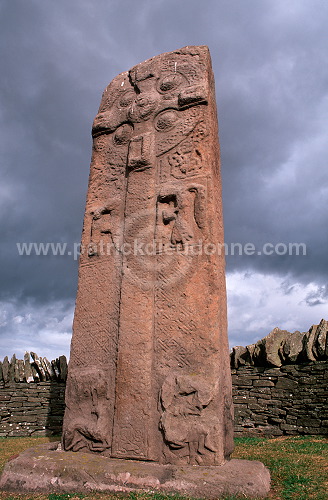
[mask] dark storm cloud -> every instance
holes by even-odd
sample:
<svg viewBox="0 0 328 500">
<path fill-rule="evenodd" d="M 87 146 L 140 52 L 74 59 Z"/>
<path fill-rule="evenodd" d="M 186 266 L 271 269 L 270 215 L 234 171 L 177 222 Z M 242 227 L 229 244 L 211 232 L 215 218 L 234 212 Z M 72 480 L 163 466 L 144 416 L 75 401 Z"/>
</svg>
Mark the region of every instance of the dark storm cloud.
<svg viewBox="0 0 328 500">
<path fill-rule="evenodd" d="M 0 4 L 1 77 L 0 90 L 1 164 L 0 207 L 1 241 L 0 300 L 7 304 L 7 316 L 22 308 L 33 310 L 42 305 L 49 311 L 50 304 L 56 303 L 59 311 L 73 306 L 78 272 L 76 262 L 69 256 L 19 257 L 16 242 L 64 242 L 71 246 L 80 239 L 91 151 L 90 127 L 98 107 L 102 90 L 115 75 L 156 54 L 188 45 L 206 44 L 210 47 L 216 80 L 219 115 L 226 242 L 254 243 L 258 252 L 266 242 L 276 243 L 305 242 L 307 249 L 306 256 L 280 255 L 227 256 L 228 270 L 242 272 L 247 269 L 258 272 L 288 276 L 291 281 L 316 282 L 319 288 L 326 286 L 328 262 L 327 203 L 328 186 L 326 152 L 327 148 L 328 72 L 326 27 L 328 14 L 328 4 L 323 1 L 205 0 L 159 0 L 155 1 L 115 0 L 77 0 L 49 2 L 42 0 L 3 0 Z M 307 297 L 310 306 L 327 298 L 320 290 L 317 297 Z M 2 331 L 9 332 L 7 319 Z"/>
<path fill-rule="evenodd" d="M 228 258 L 229 269 L 241 269 L 247 266 L 259 270 L 293 274 L 305 280 L 326 278 L 321 271 L 328 268 L 328 257 L 327 252 L 328 234 L 320 229 L 327 226 L 328 212 L 325 208 L 328 181 L 325 152 L 327 145 L 326 132 L 328 67 L 327 62 L 327 42 L 323 20 L 328 12 L 324 2 L 290 2 L 285 7 L 279 2 L 262 2 L 262 12 L 255 12 L 248 8 L 247 23 L 239 23 L 233 44 L 238 40 L 238 48 L 224 53 L 223 68 L 219 69 L 217 81 L 222 153 L 226 240 L 231 241 L 254 242 L 259 250 L 265 242 L 303 242 L 307 244 L 307 257 L 284 256 Z M 232 51 L 234 63 L 225 62 Z M 216 67 L 220 68 L 219 57 Z"/>
</svg>

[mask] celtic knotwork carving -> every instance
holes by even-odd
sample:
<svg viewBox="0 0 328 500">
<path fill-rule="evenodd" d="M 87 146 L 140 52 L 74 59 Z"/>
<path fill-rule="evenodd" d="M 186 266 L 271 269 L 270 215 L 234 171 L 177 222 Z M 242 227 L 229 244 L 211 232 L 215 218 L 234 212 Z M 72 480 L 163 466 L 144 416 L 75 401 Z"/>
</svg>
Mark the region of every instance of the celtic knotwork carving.
<svg viewBox="0 0 328 500">
<path fill-rule="evenodd" d="M 170 367 L 177 365 L 181 367 L 191 366 L 187 356 L 188 354 L 187 350 L 174 339 L 165 338 L 167 339 L 159 339 L 158 343 L 160 350 L 159 357 L 161 360 L 161 364 Z"/>
</svg>

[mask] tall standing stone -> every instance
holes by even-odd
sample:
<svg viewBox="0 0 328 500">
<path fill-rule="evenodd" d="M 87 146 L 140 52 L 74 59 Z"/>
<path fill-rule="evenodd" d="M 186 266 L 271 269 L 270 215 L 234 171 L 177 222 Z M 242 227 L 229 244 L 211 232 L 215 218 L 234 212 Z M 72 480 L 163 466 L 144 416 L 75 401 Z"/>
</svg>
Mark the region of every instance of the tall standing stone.
<svg viewBox="0 0 328 500">
<path fill-rule="evenodd" d="M 220 253 L 223 237 L 218 135 L 214 85 L 209 52 L 206 47 L 188 47 L 152 58 L 117 76 L 105 90 L 93 127 L 93 151 L 82 239 L 82 252 L 79 265 L 79 280 L 67 385 L 63 440 L 64 450 L 97 452 L 110 457 L 152 461 L 170 464 L 221 465 L 231 455 L 233 430 L 231 386 L 227 337 L 224 255 Z"/>
</svg>

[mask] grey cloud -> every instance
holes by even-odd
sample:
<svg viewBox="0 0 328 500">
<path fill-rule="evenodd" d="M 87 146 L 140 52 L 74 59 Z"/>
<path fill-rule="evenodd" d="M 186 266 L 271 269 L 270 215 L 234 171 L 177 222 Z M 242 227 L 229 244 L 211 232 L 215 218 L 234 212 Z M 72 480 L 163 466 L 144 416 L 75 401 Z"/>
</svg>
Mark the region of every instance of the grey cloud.
<svg viewBox="0 0 328 500">
<path fill-rule="evenodd" d="M 325 286 L 318 286 L 316 290 L 310 293 L 309 292 L 305 298 L 305 300 L 306 304 L 311 307 L 324 304 L 328 302 L 328 285 L 323 285 Z"/>
<path fill-rule="evenodd" d="M 28 301 L 23 304 L 15 301 L 4 301 L 0 302 L 0 359 L 7 355 L 10 357 L 14 352 L 21 360 L 25 351 L 31 352 L 36 352 L 53 360 L 60 353 L 69 356 L 69 342 L 71 335 L 71 329 L 73 310 L 73 305 L 63 301 L 54 300 L 53 302 L 49 303 L 44 307 L 40 307 L 36 304 Z"/>
</svg>

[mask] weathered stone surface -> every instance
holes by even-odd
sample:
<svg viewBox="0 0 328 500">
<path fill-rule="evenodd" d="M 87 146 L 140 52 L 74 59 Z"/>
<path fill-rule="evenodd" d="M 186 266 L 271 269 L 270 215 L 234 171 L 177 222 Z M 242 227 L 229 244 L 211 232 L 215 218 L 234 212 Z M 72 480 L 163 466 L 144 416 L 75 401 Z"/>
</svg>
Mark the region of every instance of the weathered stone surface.
<svg viewBox="0 0 328 500">
<path fill-rule="evenodd" d="M 223 252 L 216 250 L 223 240 L 219 152 L 214 83 L 209 53 L 207 47 L 186 47 L 179 50 L 152 58 L 117 76 L 105 90 L 93 127 L 93 152 L 82 239 L 82 253 L 79 265 L 79 281 L 66 395 L 67 407 L 64 420 L 63 445 L 66 450 L 88 450 L 116 458 L 147 460 L 171 464 L 221 465 L 233 449 L 231 384 L 226 327 L 226 296 Z"/>
<path fill-rule="evenodd" d="M 316 359 L 320 360 L 325 359 L 326 355 L 326 349 L 328 334 L 328 323 L 326 320 L 322 319 L 316 330 L 314 338 L 312 350 Z"/>
<path fill-rule="evenodd" d="M 11 361 L 12 367 L 13 379 L 14 377 L 15 382 L 19 382 L 20 380 L 19 364 L 18 361 L 20 360 L 17 360 L 15 355 L 14 355 Z"/>
<path fill-rule="evenodd" d="M 275 383 L 273 381 L 269 380 L 256 380 L 253 382 L 253 386 L 256 387 L 274 387 L 275 385 Z"/>
<path fill-rule="evenodd" d="M 279 354 L 282 360 L 282 362 L 286 364 L 291 363 L 297 363 L 300 359 L 302 354 L 303 346 L 303 339 L 305 334 L 298 331 L 293 332 L 295 333 L 290 333 L 286 338 L 279 350 Z"/>
<path fill-rule="evenodd" d="M 265 366 L 266 364 L 265 346 L 262 338 L 259 341 L 254 344 L 254 346 L 252 358 L 252 364 L 259 366 Z"/>
<path fill-rule="evenodd" d="M 93 454 L 65 452 L 58 450 L 58 443 L 50 443 L 27 450 L 6 464 L 5 468 L 0 481 L 0 487 L 6 491 L 23 492 L 94 492 L 98 491 L 107 493 L 158 492 L 169 494 L 173 493 L 202 498 L 216 499 L 224 495 L 232 495 L 264 497 L 268 494 L 270 487 L 270 473 L 261 462 L 242 460 L 232 460 L 219 467 L 211 466 L 203 467 L 164 465 L 140 461 L 126 460 L 119 460 Z"/>
<path fill-rule="evenodd" d="M 62 423 L 64 411 L 64 395 L 65 385 L 62 383 L 45 382 L 41 383 L 28 382 L 13 382 L 4 387 L 0 387 L 0 398 L 1 402 L 0 411 L 0 434 L 8 436 L 18 435 L 16 431 L 22 436 L 30 436 L 36 431 L 44 429 L 44 434 L 50 435 L 53 434 L 57 435 L 61 433 Z"/>
<path fill-rule="evenodd" d="M 237 347 L 233 347 L 232 351 L 231 360 L 231 367 L 236 368 L 237 368 L 244 365 L 248 362 L 249 363 L 251 359 L 250 358 L 249 353 L 246 347 L 240 346 L 235 346 Z"/>
<path fill-rule="evenodd" d="M 40 359 L 38 355 L 36 353 L 32 352 L 30 353 L 33 360 L 33 363 L 32 368 L 33 366 L 36 370 L 39 377 L 39 379 L 41 382 L 46 380 L 46 375 Z"/>
<path fill-rule="evenodd" d="M 60 377 L 60 381 L 65 382 L 67 378 L 67 361 L 65 356 L 63 355 L 59 357 L 59 367 Z"/>
<path fill-rule="evenodd" d="M 316 331 L 318 327 L 318 325 L 312 325 L 308 332 L 305 335 L 303 341 L 303 355 L 305 359 L 311 361 L 315 361 L 316 359 L 315 354 L 314 356 L 313 348 L 315 337 Z"/>
<path fill-rule="evenodd" d="M 49 380 L 55 381 L 57 378 L 52 365 L 50 361 L 45 357 L 44 356 L 43 361 L 45 368 L 48 381 Z M 65 375 L 64 380 L 66 380 L 66 376 Z"/>
<path fill-rule="evenodd" d="M 46 363 L 45 362 L 43 357 L 39 357 L 40 361 L 43 373 L 44 373 L 44 381 L 50 380 L 49 375 Z"/>
<path fill-rule="evenodd" d="M 30 356 L 29 352 L 25 352 L 24 357 L 24 363 L 25 381 L 29 383 L 34 381 L 33 374 L 30 362 Z"/>
<path fill-rule="evenodd" d="M 247 346 L 246 345 L 246 349 L 249 355 L 248 359 L 250 360 L 249 363 L 252 364 L 254 363 L 254 354 L 256 346 L 256 344 L 251 344 Z"/>
<path fill-rule="evenodd" d="M 9 365 L 10 367 L 9 361 L 7 356 L 6 356 L 3 361 L 2 367 L 3 377 L 4 382 L 7 383 L 9 380 Z"/>
<path fill-rule="evenodd" d="M 9 380 L 15 381 L 15 370 L 16 360 L 16 356 L 14 353 L 10 361 L 9 366 L 9 372 L 8 370 Z"/>
<path fill-rule="evenodd" d="M 24 361 L 22 360 L 17 360 L 18 379 L 19 382 L 23 382 L 25 378 L 24 363 Z"/>
<path fill-rule="evenodd" d="M 292 363 L 292 364 L 328 359 L 328 322 L 322 319 L 319 325 L 312 325 L 308 332 L 304 333 L 297 331 L 292 333 L 276 328 L 267 336 L 256 343 L 245 347 L 239 346 L 233 348 L 230 356 L 231 360 L 231 367 L 234 369 L 244 366 L 256 366 L 261 367 L 274 366 L 278 367 Z"/>
<path fill-rule="evenodd" d="M 276 385 L 276 389 L 291 389 L 297 386 L 298 385 L 298 381 L 294 381 L 294 380 L 288 378 L 280 377 L 277 382 Z"/>
<path fill-rule="evenodd" d="M 327 407 L 328 391 L 327 387 L 328 375 L 328 361 L 317 361 L 293 365 L 285 365 L 280 368 L 269 368 L 245 366 L 233 371 L 233 388 L 235 408 L 235 424 L 234 428 L 237 435 L 247 435 L 253 429 L 255 434 L 275 435 L 284 434 L 295 434 L 295 428 L 280 428 L 284 423 L 296 426 L 302 434 L 313 434 L 328 435 L 327 424 L 328 412 Z M 44 434 L 60 434 L 64 408 L 64 394 L 65 384 L 56 380 L 49 382 L 36 383 L 12 382 L 7 385 L 0 385 L 0 436 L 12 436 L 18 432 L 22 436 L 34 435 L 35 431 L 40 431 Z M 320 419 L 322 424 L 318 427 L 300 425 L 301 419 Z M 25 424 L 25 415 L 29 416 L 38 415 L 38 421 Z M 252 384 L 257 381 L 269 382 L 267 387 L 257 387 Z M 249 385 L 236 385 L 239 378 L 249 381 Z M 267 418 L 267 425 L 259 423 L 263 416 Z M 17 431 L 17 422 L 21 423 Z M 19 417 L 14 422 L 13 417 Z M 285 411 L 286 415 L 280 412 Z"/>
<path fill-rule="evenodd" d="M 58 363 L 59 360 L 57 359 L 51 361 L 51 365 L 57 379 L 58 381 L 60 378 L 60 373 Z"/>
<path fill-rule="evenodd" d="M 282 330 L 276 327 L 265 337 L 258 342 L 257 342 L 254 353 L 254 358 L 259 365 L 261 362 L 266 366 L 273 366 L 278 367 L 282 365 L 282 361 L 279 355 L 279 350 L 290 334 L 290 333 L 285 330 Z"/>
</svg>

